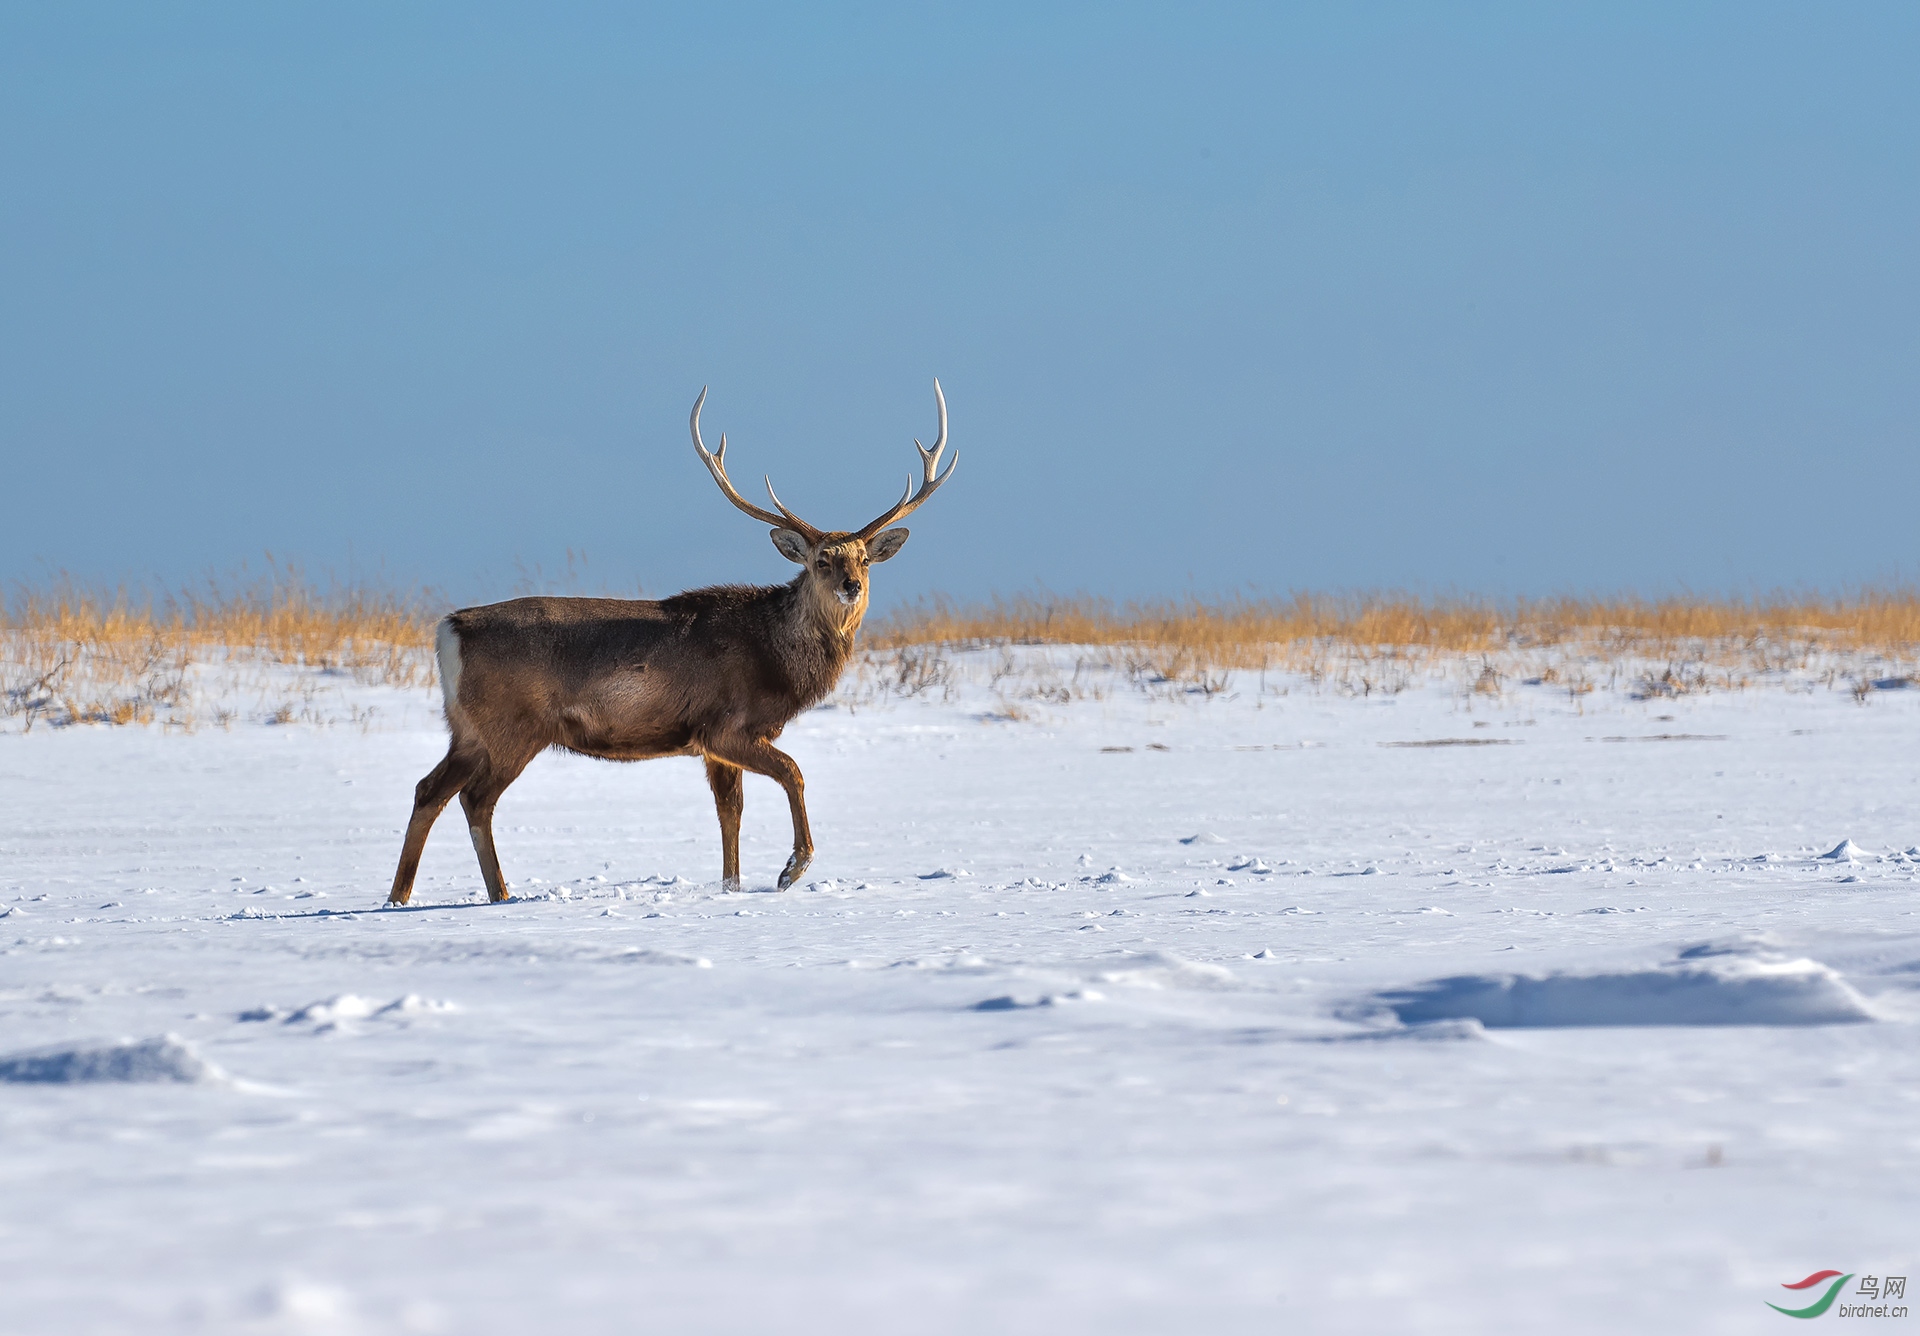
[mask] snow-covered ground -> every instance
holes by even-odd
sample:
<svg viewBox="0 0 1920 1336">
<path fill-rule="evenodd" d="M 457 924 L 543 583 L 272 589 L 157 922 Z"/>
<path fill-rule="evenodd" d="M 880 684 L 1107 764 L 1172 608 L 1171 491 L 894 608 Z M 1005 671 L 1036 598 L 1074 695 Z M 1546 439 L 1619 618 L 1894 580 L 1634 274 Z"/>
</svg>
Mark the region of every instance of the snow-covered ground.
<svg viewBox="0 0 1920 1336">
<path fill-rule="evenodd" d="M 0 736 L 0 1331 L 844 1332 L 1767 1331 L 1821 1290 L 1782 1289 L 1815 1271 L 1912 1276 L 1920 1208 L 1920 690 L 1758 689 L 1648 700 L 1511 683 L 1487 696 L 1444 674 L 1381 697 L 1241 675 L 1209 694 L 1109 673 L 1009 702 L 999 650 L 974 653 L 911 699 L 868 688 L 796 721 L 783 744 L 805 767 L 819 854 L 804 888 L 771 891 L 789 839 L 778 790 L 749 778 L 744 893 L 719 892 L 717 828 L 698 763 L 541 759 L 502 801 L 496 829 L 514 901 L 486 906 L 457 812 L 440 824 L 410 909 L 381 909 L 414 783 L 444 750 L 432 694 L 307 681 L 305 715 L 268 726 L 237 705 L 229 728 L 42 728 Z"/>
</svg>

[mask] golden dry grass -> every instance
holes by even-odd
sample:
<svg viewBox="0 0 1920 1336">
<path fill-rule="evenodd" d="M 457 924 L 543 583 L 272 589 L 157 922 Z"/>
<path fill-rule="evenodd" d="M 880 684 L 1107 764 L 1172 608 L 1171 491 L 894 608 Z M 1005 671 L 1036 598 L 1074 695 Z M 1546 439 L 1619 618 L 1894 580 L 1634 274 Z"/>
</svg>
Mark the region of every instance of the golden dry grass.
<svg viewBox="0 0 1920 1336">
<path fill-rule="evenodd" d="M 1139 679 L 1179 683 L 1211 694 L 1235 671 L 1290 672 L 1364 694 L 1404 689 L 1418 676 L 1446 669 L 1475 694 L 1498 695 L 1511 679 L 1560 684 L 1577 697 L 1603 684 L 1645 697 L 1744 687 L 1768 675 L 1823 675 L 1827 683 L 1911 675 L 1920 663 L 1920 591 L 1894 587 L 1830 595 L 1786 592 L 1751 598 L 1604 596 L 1501 600 L 1381 593 L 1346 595 L 1299 594 L 1279 599 L 1180 599 L 1118 603 L 1098 598 L 1027 595 L 968 604 L 938 598 L 924 601 L 870 624 L 868 646 L 900 657 L 925 646 L 1078 645 L 1105 650 L 1101 661 Z"/>
<path fill-rule="evenodd" d="M 188 702 L 194 665 L 211 661 L 329 669 L 371 683 L 410 686 L 431 683 L 432 606 L 426 596 L 409 597 L 364 590 L 320 590 L 292 571 L 279 570 L 243 586 L 177 592 L 101 591 L 63 580 L 41 589 L 20 588 L 0 609 L 0 714 L 22 714 L 29 728 L 38 714 L 64 722 L 133 723 L 176 713 Z"/>
<path fill-rule="evenodd" d="M 1920 674 L 1920 591 L 1890 587 L 1833 595 L 1783 593 L 1753 598 L 1565 597 L 1514 601 L 1379 594 L 1115 602 L 1087 596 L 1024 595 L 973 604 L 934 598 L 868 622 L 860 680 L 895 696 L 953 688 L 956 668 L 943 650 L 1038 645 L 1087 647 L 1070 679 L 1006 653 L 987 674 L 1006 700 L 1069 700 L 1079 693 L 1082 670 L 1115 669 L 1145 683 L 1173 683 L 1208 694 L 1224 688 L 1232 672 L 1290 672 L 1353 692 L 1399 691 L 1421 675 L 1445 671 L 1470 692 L 1495 696 L 1512 680 L 1554 683 L 1579 696 L 1601 684 L 1651 696 L 1743 687 L 1771 673 L 1856 679 Z M 68 581 L 18 590 L 0 612 L 0 714 L 65 723 L 194 722 L 195 674 L 209 664 L 322 669 L 378 685 L 425 686 L 432 684 L 431 628 L 444 603 L 432 594 L 318 588 L 295 572 L 277 568 L 259 582 L 156 595 L 87 589 Z"/>
<path fill-rule="evenodd" d="M 1282 599 L 1186 599 L 1121 603 L 1090 597 L 1020 596 L 967 605 L 936 597 L 869 624 L 868 643 L 882 650 L 927 643 L 1136 645 L 1185 650 L 1221 667 L 1279 666 L 1305 647 L 1328 644 L 1468 655 L 1581 643 L 1609 651 L 1657 658 L 1701 646 L 1792 645 L 1815 651 L 1878 652 L 1893 658 L 1910 657 L 1920 645 L 1920 590 L 1890 589 L 1829 596 L 1782 593 L 1753 599 L 1682 597 L 1647 599 L 1625 596 L 1495 600 L 1391 594 L 1330 595 L 1300 594 Z"/>
</svg>

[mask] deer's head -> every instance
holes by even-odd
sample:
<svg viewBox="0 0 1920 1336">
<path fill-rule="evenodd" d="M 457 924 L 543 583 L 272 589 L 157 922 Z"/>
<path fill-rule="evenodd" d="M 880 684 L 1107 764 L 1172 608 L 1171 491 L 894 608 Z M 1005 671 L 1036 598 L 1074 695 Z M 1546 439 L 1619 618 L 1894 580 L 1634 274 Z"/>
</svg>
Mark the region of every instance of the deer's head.
<svg viewBox="0 0 1920 1336">
<path fill-rule="evenodd" d="M 777 511 L 769 511 L 744 500 L 731 483 L 724 469 L 725 434 L 716 451 L 709 452 L 702 441 L 698 421 L 707 391 L 703 388 L 691 414 L 690 425 L 696 450 L 728 500 L 751 517 L 774 526 L 770 537 L 779 553 L 803 567 L 801 582 L 820 618 L 852 633 L 868 606 L 870 566 L 891 559 L 904 545 L 911 531 L 886 527 L 917 509 L 955 471 L 957 454 L 941 474 L 938 465 L 947 440 L 947 410 L 937 378 L 934 383 L 939 423 L 937 439 L 931 449 L 914 442 L 921 457 L 923 477 L 916 492 L 912 479 L 900 501 L 858 531 L 823 531 L 803 521 L 781 503 L 767 479 L 767 489 Z"/>
</svg>

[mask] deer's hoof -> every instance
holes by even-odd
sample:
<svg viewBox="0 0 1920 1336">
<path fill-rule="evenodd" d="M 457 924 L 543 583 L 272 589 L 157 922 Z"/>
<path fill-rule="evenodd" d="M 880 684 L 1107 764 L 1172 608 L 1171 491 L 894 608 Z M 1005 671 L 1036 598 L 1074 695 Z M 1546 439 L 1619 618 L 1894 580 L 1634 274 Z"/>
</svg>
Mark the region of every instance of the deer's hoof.
<svg viewBox="0 0 1920 1336">
<path fill-rule="evenodd" d="M 720 884 L 722 892 L 737 892 L 741 890 L 742 884 L 740 876 L 722 877 Z"/>
<path fill-rule="evenodd" d="M 796 851 L 790 858 L 777 882 L 777 888 L 783 891 L 789 889 L 804 872 L 810 864 L 812 856 L 810 851 L 804 854 Z"/>
<path fill-rule="evenodd" d="M 409 903 L 411 893 L 392 892 L 386 903 L 390 906 L 403 906 Z"/>
</svg>

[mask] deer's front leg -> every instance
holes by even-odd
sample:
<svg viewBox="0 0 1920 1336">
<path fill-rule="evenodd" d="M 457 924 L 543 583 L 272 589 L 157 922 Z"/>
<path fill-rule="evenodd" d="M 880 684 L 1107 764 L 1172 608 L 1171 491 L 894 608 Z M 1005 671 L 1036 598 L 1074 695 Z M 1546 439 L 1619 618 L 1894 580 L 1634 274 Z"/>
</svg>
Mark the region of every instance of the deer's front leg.
<svg viewBox="0 0 1920 1336">
<path fill-rule="evenodd" d="M 810 864 L 814 851 L 804 799 L 804 779 L 796 763 L 788 756 L 765 741 L 729 739 L 707 748 L 708 754 L 733 765 L 774 779 L 786 792 L 789 799 L 794 831 L 793 852 L 777 882 L 779 890 L 789 889 Z"/>
<path fill-rule="evenodd" d="M 722 887 L 726 890 L 740 889 L 739 834 L 743 808 L 743 773 L 740 767 L 708 755 L 705 759 L 706 772 L 714 797 L 721 831 L 723 866 Z"/>
</svg>

